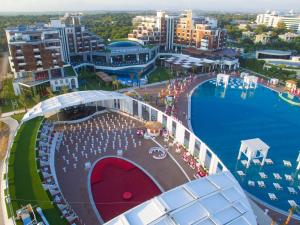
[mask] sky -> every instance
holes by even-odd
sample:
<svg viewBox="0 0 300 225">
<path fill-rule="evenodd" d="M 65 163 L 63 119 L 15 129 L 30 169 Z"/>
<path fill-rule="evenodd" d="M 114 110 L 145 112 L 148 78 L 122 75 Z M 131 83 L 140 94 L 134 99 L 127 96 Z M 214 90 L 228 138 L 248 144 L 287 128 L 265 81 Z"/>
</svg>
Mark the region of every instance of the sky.
<svg viewBox="0 0 300 225">
<path fill-rule="evenodd" d="M 296 11 L 300 11 L 300 0 L 0 0 L 0 12 L 34 12 L 57 11 L 74 11 L 97 10 L 172 10 L 176 10 L 191 9 L 198 10 L 221 11 L 264 11 L 268 9 L 272 10 L 285 11 L 292 9 Z"/>
</svg>

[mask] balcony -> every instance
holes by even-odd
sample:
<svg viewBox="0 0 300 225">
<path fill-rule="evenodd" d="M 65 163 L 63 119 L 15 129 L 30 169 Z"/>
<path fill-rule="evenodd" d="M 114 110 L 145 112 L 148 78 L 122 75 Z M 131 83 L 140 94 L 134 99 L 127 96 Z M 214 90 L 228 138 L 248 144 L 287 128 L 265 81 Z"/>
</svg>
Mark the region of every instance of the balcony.
<svg viewBox="0 0 300 225">
<path fill-rule="evenodd" d="M 34 55 L 34 58 L 39 59 L 41 58 L 41 55 Z"/>
<path fill-rule="evenodd" d="M 40 49 L 39 48 L 35 48 L 34 47 L 33 52 L 40 52 Z"/>
</svg>

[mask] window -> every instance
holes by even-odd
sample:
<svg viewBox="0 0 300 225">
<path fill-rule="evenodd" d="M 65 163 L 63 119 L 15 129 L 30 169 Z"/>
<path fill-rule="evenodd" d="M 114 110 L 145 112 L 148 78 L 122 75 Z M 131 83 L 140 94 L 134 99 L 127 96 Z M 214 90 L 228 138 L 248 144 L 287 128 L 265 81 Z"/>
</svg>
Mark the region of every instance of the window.
<svg viewBox="0 0 300 225">
<path fill-rule="evenodd" d="M 209 169 L 211 161 L 212 155 L 212 154 L 207 148 L 206 153 L 204 165 L 207 169 Z"/>
<path fill-rule="evenodd" d="M 197 140 L 195 140 L 194 153 L 193 155 L 195 155 L 193 156 L 199 158 L 200 154 L 201 144 L 201 142 Z"/>
<path fill-rule="evenodd" d="M 187 148 L 189 148 L 189 144 L 190 134 L 187 130 L 185 130 L 184 141 L 184 146 Z"/>
<path fill-rule="evenodd" d="M 157 121 L 158 114 L 157 110 L 153 109 L 151 109 L 151 121 Z"/>
</svg>

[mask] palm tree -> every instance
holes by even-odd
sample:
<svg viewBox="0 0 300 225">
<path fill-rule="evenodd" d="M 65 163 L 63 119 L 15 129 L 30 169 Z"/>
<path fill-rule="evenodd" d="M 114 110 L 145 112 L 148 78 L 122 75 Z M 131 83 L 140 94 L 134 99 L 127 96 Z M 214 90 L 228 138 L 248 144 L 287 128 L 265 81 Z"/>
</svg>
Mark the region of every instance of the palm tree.
<svg viewBox="0 0 300 225">
<path fill-rule="evenodd" d="M 35 103 L 38 104 L 39 103 L 41 99 L 39 94 L 35 94 L 32 98 Z"/>
<path fill-rule="evenodd" d="M 50 98 L 55 96 L 51 88 L 52 87 L 47 87 L 46 90 L 48 94 L 49 99 Z"/>
<path fill-rule="evenodd" d="M 64 94 L 68 93 L 69 92 L 69 88 L 66 86 L 62 86 L 61 88 L 61 92 Z"/>
<path fill-rule="evenodd" d="M 143 69 L 142 71 L 139 71 L 137 75 L 138 82 L 138 86 L 140 89 L 140 81 L 143 73 Z"/>
<path fill-rule="evenodd" d="M 25 112 L 27 112 L 27 100 L 26 96 L 22 93 L 19 97 L 18 100 L 21 105 L 25 108 Z"/>
<path fill-rule="evenodd" d="M 130 73 L 130 78 L 132 86 L 133 86 L 133 82 L 135 74 L 134 73 Z"/>
</svg>

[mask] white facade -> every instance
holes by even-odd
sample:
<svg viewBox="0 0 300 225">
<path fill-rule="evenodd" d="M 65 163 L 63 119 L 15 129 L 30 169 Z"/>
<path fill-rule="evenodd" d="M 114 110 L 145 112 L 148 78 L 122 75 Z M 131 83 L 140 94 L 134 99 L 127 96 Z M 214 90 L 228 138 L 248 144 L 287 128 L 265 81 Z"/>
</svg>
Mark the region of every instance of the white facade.
<svg viewBox="0 0 300 225">
<path fill-rule="evenodd" d="M 282 15 L 280 15 L 276 12 L 265 12 L 267 13 L 257 15 L 256 22 L 258 25 L 262 24 L 271 27 L 277 27 L 278 23 L 280 22 L 284 22 L 286 26 L 287 29 L 290 29 L 298 33 L 300 33 L 300 15 L 294 15 L 293 13 Z"/>
</svg>

